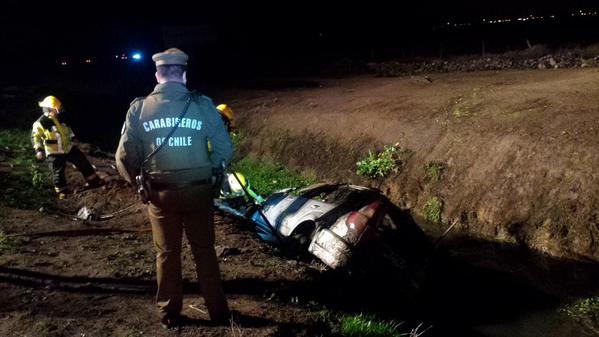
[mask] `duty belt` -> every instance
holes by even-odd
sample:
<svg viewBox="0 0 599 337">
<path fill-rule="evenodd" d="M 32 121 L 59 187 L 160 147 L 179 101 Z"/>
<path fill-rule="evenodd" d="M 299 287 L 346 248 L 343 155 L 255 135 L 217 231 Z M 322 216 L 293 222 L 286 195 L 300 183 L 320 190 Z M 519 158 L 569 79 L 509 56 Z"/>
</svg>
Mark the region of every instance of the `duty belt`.
<svg viewBox="0 0 599 337">
<path fill-rule="evenodd" d="M 202 179 L 204 180 L 199 180 L 190 182 L 180 183 L 166 183 L 150 182 L 152 189 L 157 190 L 166 190 L 183 189 L 188 187 L 204 185 L 211 184 L 211 180 L 209 179 Z"/>
</svg>

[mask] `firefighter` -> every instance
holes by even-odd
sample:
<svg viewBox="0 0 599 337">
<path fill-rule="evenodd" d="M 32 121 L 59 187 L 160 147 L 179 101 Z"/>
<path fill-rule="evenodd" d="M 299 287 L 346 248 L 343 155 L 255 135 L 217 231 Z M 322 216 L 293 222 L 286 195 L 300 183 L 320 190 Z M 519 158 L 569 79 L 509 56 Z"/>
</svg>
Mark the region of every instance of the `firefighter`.
<svg viewBox="0 0 599 337">
<path fill-rule="evenodd" d="M 65 175 L 66 162 L 70 162 L 80 171 L 86 181 L 85 188 L 93 188 L 101 186 L 105 183 L 97 174 L 94 168 L 82 152 L 77 147 L 74 143 L 75 135 L 72 130 L 64 121 L 61 115 L 62 108 L 62 104 L 59 99 L 54 96 L 47 96 L 38 104 L 42 109 L 43 114 L 37 119 L 33 125 L 31 137 L 32 143 L 37 160 L 41 161 L 47 158 L 49 166 L 53 176 L 53 182 L 55 191 L 59 199 L 65 199 L 67 190 L 67 185 Z"/>
<path fill-rule="evenodd" d="M 224 123 L 227 128 L 228 132 L 231 133 L 235 132 L 236 128 L 234 120 L 234 116 L 233 111 L 227 104 L 221 104 L 216 107 L 219 111 L 223 120 Z"/>
<path fill-rule="evenodd" d="M 235 132 L 234 117 L 232 109 L 225 104 L 221 104 L 216 107 L 216 108 L 219 112 L 222 120 L 224 124 L 227 129 L 227 131 L 233 139 L 236 135 Z M 209 140 L 207 144 L 208 150 L 210 153 L 212 150 L 212 146 Z"/>
<path fill-rule="evenodd" d="M 158 287 L 156 297 L 157 310 L 162 314 L 161 325 L 166 328 L 176 327 L 182 324 L 183 288 L 181 270 L 181 257 L 182 233 L 186 234 L 193 255 L 198 278 L 210 319 L 219 324 L 229 324 L 230 312 L 223 288 L 214 245 L 215 240 L 213 198 L 214 189 L 213 178 L 214 172 L 222 171 L 232 158 L 233 145 L 217 109 L 208 97 L 191 92 L 186 86 L 187 66 L 188 55 L 175 47 L 151 56 L 156 66 L 155 76 L 158 83 L 148 97 L 135 99 L 129 107 L 116 155 L 117 165 L 120 174 L 131 184 L 148 176 L 150 189 L 148 210 L 156 253 L 157 279 Z M 208 151 L 208 142 L 212 143 L 212 150 Z"/>
<path fill-rule="evenodd" d="M 254 191 L 248 179 L 242 174 L 238 172 L 233 173 L 227 173 L 222 186 L 220 194 L 220 198 L 228 200 L 241 199 L 249 202 L 249 198 L 253 199 L 256 203 L 261 204 L 264 202 L 264 198 Z"/>
</svg>

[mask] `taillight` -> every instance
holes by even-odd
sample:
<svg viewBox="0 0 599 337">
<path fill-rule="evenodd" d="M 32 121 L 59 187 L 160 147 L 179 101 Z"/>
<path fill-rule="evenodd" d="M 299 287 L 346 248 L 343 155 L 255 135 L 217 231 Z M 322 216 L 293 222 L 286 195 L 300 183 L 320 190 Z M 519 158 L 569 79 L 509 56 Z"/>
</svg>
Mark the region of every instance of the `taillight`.
<svg viewBox="0 0 599 337">
<path fill-rule="evenodd" d="M 352 231 L 360 233 L 363 229 L 367 224 L 370 218 L 367 217 L 363 214 L 359 212 L 353 211 L 355 212 L 350 213 L 346 221 L 346 224 Z"/>
<path fill-rule="evenodd" d="M 359 210 L 360 211 L 350 213 L 346 221 L 346 225 L 355 233 L 359 234 L 364 230 L 371 218 L 375 215 L 376 211 L 380 208 L 381 203 L 380 201 L 376 201 L 364 207 Z"/>
<path fill-rule="evenodd" d="M 380 201 L 376 201 L 364 207 L 358 211 L 366 216 L 366 217 L 371 218 L 373 217 L 376 212 L 380 207 L 381 206 L 381 202 Z"/>
</svg>

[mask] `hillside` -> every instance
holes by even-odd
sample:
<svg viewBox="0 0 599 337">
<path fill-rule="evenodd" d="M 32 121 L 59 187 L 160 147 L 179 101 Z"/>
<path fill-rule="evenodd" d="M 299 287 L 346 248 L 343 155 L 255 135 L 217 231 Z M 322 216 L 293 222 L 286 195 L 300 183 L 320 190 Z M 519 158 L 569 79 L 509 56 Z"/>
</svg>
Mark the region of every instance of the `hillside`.
<svg viewBox="0 0 599 337">
<path fill-rule="evenodd" d="M 423 216 L 423 208 L 432 196 L 442 199 L 442 222 L 422 224 L 430 233 L 439 233 L 457 221 L 452 233 L 461 233 L 518 246 L 522 245 L 551 256 L 599 261 L 599 217 L 597 212 L 599 184 L 596 168 L 599 163 L 599 85 L 597 69 L 555 70 L 433 74 L 398 78 L 377 78 L 363 77 L 300 82 L 258 83 L 254 90 L 234 91 L 229 93 L 247 142 L 243 150 L 257 156 L 265 155 L 302 170 L 314 171 L 321 179 L 379 185 L 400 206 L 417 216 Z M 384 144 L 398 144 L 408 154 L 399 173 L 380 181 L 368 181 L 355 175 L 355 163 L 366 156 L 368 150 L 380 150 Z M 442 173 L 437 181 L 426 180 L 424 167 L 430 162 L 441 163 Z"/>
</svg>

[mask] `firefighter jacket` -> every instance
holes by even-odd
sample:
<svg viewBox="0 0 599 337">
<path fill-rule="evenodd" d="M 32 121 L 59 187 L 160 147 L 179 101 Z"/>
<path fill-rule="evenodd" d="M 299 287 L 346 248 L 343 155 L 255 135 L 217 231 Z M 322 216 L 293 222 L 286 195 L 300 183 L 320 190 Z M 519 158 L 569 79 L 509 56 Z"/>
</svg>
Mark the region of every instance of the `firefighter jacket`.
<svg viewBox="0 0 599 337">
<path fill-rule="evenodd" d="M 35 152 L 44 151 L 46 156 L 56 154 L 68 154 L 72 148 L 73 144 L 73 139 L 75 136 L 72 130 L 65 122 L 60 120 L 59 116 L 52 117 L 45 113 L 33 124 L 31 136 L 32 144 Z"/>
<path fill-rule="evenodd" d="M 190 92 L 183 83 L 168 82 L 157 85 L 152 93 L 146 97 L 136 99 L 132 102 L 128 111 L 115 157 L 119 172 L 129 183 L 135 183 L 135 176 L 139 174 L 142 162 L 151 152 L 163 143 L 165 144 L 147 163 L 143 168 L 152 181 L 166 183 L 184 183 L 211 179 L 213 170 L 219 167 L 223 161 L 228 165 L 232 157 L 233 151 L 232 142 L 218 111 L 210 98 Z M 189 97 L 193 98 L 184 117 L 179 120 Z M 178 128 L 167 141 L 166 137 L 178 122 Z M 207 150 L 209 141 L 213 150 Z"/>
</svg>

